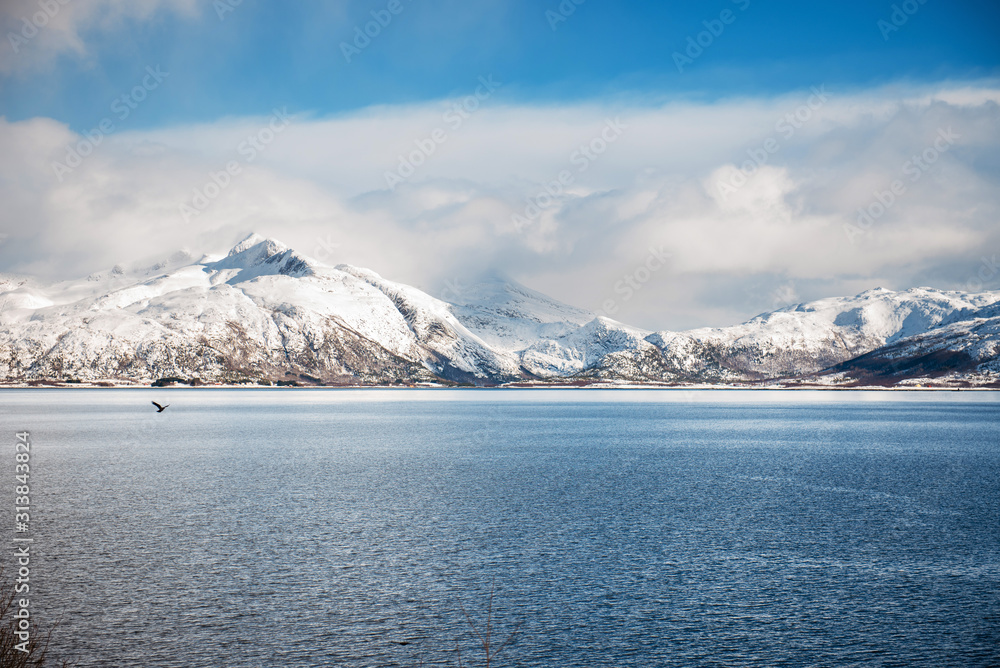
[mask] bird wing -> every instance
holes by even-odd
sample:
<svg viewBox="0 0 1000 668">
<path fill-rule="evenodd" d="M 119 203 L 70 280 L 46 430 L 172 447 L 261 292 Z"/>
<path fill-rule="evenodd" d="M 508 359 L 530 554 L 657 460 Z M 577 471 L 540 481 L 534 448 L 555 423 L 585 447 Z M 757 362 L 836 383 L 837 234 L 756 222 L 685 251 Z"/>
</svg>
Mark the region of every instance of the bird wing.
<svg viewBox="0 0 1000 668">
<path fill-rule="evenodd" d="M 150 402 L 159 409 L 161 409 L 162 411 L 163 407 L 161 405 L 154 401 Z"/>
</svg>

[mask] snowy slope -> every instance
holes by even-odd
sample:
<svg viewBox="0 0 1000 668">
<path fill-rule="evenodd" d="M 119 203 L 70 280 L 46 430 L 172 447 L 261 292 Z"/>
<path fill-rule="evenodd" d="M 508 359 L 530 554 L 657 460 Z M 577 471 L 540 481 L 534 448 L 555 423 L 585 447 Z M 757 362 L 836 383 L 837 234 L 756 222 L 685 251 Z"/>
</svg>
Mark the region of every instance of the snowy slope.
<svg viewBox="0 0 1000 668">
<path fill-rule="evenodd" d="M 427 361 L 428 368 L 440 375 L 454 379 L 472 380 L 488 378 L 494 380 L 513 380 L 521 377 L 517 357 L 502 350 L 495 350 L 458 320 L 452 312 L 449 304 L 412 287 L 386 280 L 374 272 L 341 264 L 337 269 L 367 283 L 384 295 L 404 318 L 413 335 L 432 355 Z"/>
<path fill-rule="evenodd" d="M 564 304 L 504 277 L 498 277 L 491 280 L 484 280 L 468 286 L 460 285 L 449 291 L 452 313 L 471 331 L 492 347 L 510 352 L 523 351 L 537 341 L 559 339 L 598 317 L 593 313 Z"/>
<path fill-rule="evenodd" d="M 523 370 L 538 378 L 564 377 L 580 373 L 601 363 L 609 353 L 649 347 L 643 340 L 649 333 L 562 303 L 507 278 L 495 278 L 460 288 L 452 300 L 451 310 L 459 320 L 487 344 L 518 359 Z"/>
<path fill-rule="evenodd" d="M 494 278 L 449 291 L 449 302 L 355 266 L 325 266 L 271 239 L 250 235 L 223 256 L 199 256 L 182 251 L 150 267 L 116 268 L 78 280 L 49 284 L 23 278 L 0 275 L 0 381 L 19 382 L 46 379 L 125 379 L 141 383 L 171 376 L 208 382 L 406 383 L 441 380 L 487 385 L 516 381 L 581 380 L 674 383 L 725 383 L 810 377 L 818 382 L 857 382 L 873 376 L 895 383 L 929 374 L 967 374 L 989 383 L 997 380 L 1000 292 L 970 294 L 921 288 L 899 292 L 877 289 L 852 297 L 826 299 L 764 313 L 741 325 L 681 332 L 647 332 L 561 303 L 506 278 Z"/>
<path fill-rule="evenodd" d="M 296 378 L 304 374 L 327 381 L 388 382 L 432 379 L 425 363 L 433 356 L 421 346 L 401 313 L 382 292 L 351 274 L 319 265 L 273 241 L 251 236 L 220 260 L 205 259 L 156 276 L 128 278 L 121 272 L 81 283 L 64 283 L 34 289 L 33 293 L 46 304 L 36 309 L 22 302 L 0 313 L 0 375 L 9 379 L 57 378 L 70 377 L 86 380 L 121 377 L 142 381 L 171 376 L 217 381 Z"/>
<path fill-rule="evenodd" d="M 949 319 L 949 323 L 903 338 L 899 338 L 866 354 L 841 363 L 817 375 L 821 382 L 837 384 L 912 384 L 943 380 L 955 386 L 993 384 L 1000 382 L 1000 303 L 995 303 L 966 315 Z"/>
<path fill-rule="evenodd" d="M 727 328 L 701 329 L 678 333 L 660 332 L 650 337 L 650 341 L 662 349 L 674 368 L 683 375 L 757 379 L 795 376 L 816 371 L 864 354 L 885 345 L 967 317 L 985 306 L 1000 301 L 1000 292 L 973 294 L 918 288 L 897 292 L 877 288 L 852 297 L 833 298 L 791 306 L 760 315 L 743 324 Z"/>
</svg>

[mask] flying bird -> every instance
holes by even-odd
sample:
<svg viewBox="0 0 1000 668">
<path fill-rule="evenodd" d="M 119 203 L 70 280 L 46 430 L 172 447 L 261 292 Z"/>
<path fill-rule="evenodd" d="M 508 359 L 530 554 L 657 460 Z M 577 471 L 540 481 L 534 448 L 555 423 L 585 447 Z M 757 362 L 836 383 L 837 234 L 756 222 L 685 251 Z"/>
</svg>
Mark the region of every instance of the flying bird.
<svg viewBox="0 0 1000 668">
<path fill-rule="evenodd" d="M 170 405 L 161 405 L 154 401 L 150 402 L 155 406 L 156 406 L 158 410 L 156 411 L 159 413 L 163 412 Z"/>
</svg>

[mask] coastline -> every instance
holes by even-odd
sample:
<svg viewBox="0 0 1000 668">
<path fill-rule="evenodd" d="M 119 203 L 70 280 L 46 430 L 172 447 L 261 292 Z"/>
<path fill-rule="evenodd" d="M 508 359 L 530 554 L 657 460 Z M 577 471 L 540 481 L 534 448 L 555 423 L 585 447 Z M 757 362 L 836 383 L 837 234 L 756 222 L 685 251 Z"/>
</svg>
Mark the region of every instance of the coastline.
<svg viewBox="0 0 1000 668">
<path fill-rule="evenodd" d="M 667 385 L 651 384 L 579 383 L 513 384 L 490 386 L 431 384 L 405 385 L 318 385 L 312 384 L 288 385 L 228 384 L 206 384 L 190 385 L 178 383 L 160 386 L 126 381 L 98 381 L 91 383 L 68 383 L 57 381 L 34 381 L 26 383 L 0 383 L 0 390 L 51 390 L 58 389 L 81 390 L 233 390 L 259 391 L 263 390 L 316 391 L 396 390 L 401 391 L 430 390 L 506 391 L 521 390 L 546 391 L 568 390 L 659 391 L 688 392 L 693 391 L 719 391 L 728 392 L 743 391 L 766 392 L 786 391 L 853 392 L 999 392 L 1000 387 L 987 385 L 959 387 L 947 386 L 889 386 L 865 385 L 845 387 L 801 384 L 787 385 Z"/>
</svg>

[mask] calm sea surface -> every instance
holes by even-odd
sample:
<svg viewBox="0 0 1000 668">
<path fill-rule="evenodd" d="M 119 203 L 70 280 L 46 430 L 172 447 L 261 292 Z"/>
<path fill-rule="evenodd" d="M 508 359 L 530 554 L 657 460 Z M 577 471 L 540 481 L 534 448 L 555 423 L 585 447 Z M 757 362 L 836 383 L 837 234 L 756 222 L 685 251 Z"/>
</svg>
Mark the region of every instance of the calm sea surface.
<svg viewBox="0 0 1000 668">
<path fill-rule="evenodd" d="M 483 632 L 493 587 L 493 648 L 517 630 L 493 667 L 820 666 L 1000 666 L 1000 394 L 979 393 L 385 390 L 161 390 L 0 390 L 0 417 L 9 445 L 0 456 L 5 544 L 13 546 L 14 431 L 31 433 L 31 614 L 53 632 L 53 652 L 81 667 L 443 666 L 484 665 L 482 650 L 463 613 Z M 7 548 L 4 586 L 11 582 L 13 547 Z M 150 400 L 171 405 L 158 415 Z"/>
</svg>

